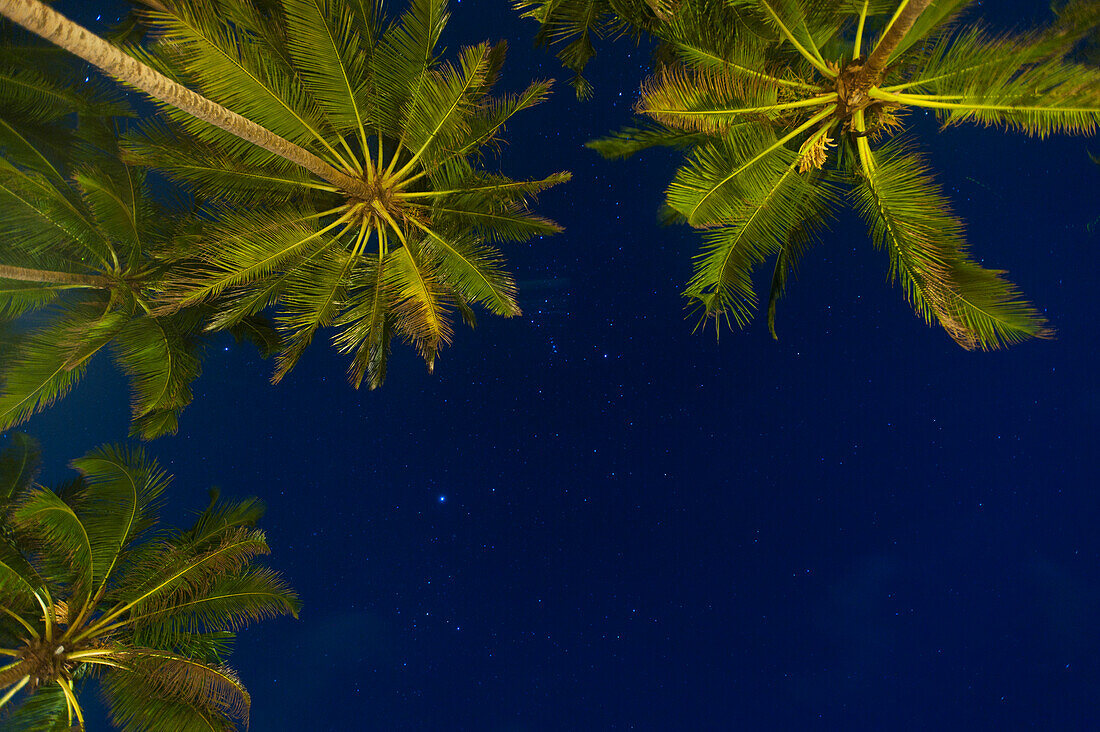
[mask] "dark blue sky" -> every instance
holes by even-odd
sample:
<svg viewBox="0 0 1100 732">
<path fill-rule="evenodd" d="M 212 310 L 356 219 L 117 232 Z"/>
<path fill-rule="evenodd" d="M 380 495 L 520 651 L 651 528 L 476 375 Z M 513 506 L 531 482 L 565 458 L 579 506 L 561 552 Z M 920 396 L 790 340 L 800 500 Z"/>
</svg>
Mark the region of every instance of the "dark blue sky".
<svg viewBox="0 0 1100 732">
<path fill-rule="evenodd" d="M 661 151 L 612 164 L 581 145 L 626 122 L 649 55 L 622 43 L 604 47 L 591 66 L 596 98 L 582 105 L 562 83 L 551 101 L 520 116 L 509 132 L 501 168 L 516 178 L 572 169 L 575 180 L 541 197 L 540 210 L 567 226 L 564 234 L 506 250 L 519 280 L 542 281 L 521 295 L 525 316 L 460 330 L 431 375 L 407 348 L 397 348 L 383 389 L 355 391 L 344 382 L 345 362 L 320 338 L 278 388 L 267 383 L 271 365 L 228 340 L 212 348 L 179 434 L 148 446 L 176 479 L 168 520 L 203 506 L 208 485 L 264 498 L 272 565 L 285 572 L 304 598 L 301 619 L 264 622 L 242 634 L 233 661 L 253 696 L 252 729 L 383 730 L 957 729 L 1100 729 L 1100 578 L 1095 443 L 1100 397 L 1095 378 L 1099 168 L 1086 155 L 1100 152 L 1096 138 L 1033 139 L 992 129 L 958 128 L 939 133 L 932 120 L 916 120 L 920 143 L 967 224 L 971 248 L 986 266 L 1003 269 L 1046 312 L 1059 335 L 994 353 L 967 353 L 913 315 L 859 221 L 844 212 L 807 259 L 778 313 L 776 344 L 761 317 L 746 332 L 693 336 L 679 294 L 699 239 L 685 228 L 659 228 L 655 214 L 676 157 Z M 27 426 L 43 442 L 53 478 L 66 460 L 126 434 L 127 399 L 121 378 L 101 362 L 74 394 Z M 567 78 L 550 53 L 529 48 L 534 26 L 518 22 L 503 0 L 455 3 L 445 45 L 504 38 L 511 46 L 502 86 L 516 90 L 533 77 Z M 1044 16 L 1045 2 L 998 3 L 991 24 L 1005 30 Z M 87 23 L 100 13 L 92 0 L 57 0 L 56 8 Z"/>
</svg>

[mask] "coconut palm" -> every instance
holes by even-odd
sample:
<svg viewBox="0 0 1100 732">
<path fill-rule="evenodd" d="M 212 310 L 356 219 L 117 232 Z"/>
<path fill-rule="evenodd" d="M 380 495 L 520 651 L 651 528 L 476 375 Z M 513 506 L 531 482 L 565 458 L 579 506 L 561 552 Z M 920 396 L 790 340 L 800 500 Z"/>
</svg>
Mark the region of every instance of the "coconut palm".
<svg viewBox="0 0 1100 732">
<path fill-rule="evenodd" d="M 190 384 L 200 372 L 201 307 L 154 315 L 151 306 L 156 282 L 174 263 L 167 244 L 180 233 L 181 219 L 151 198 L 142 168 L 119 161 L 114 118 L 130 114 L 124 104 L 76 75 L 54 48 L 6 47 L 0 50 L 0 239 L 5 242 L 0 258 L 0 322 L 11 322 L 0 357 L 0 431 L 22 423 L 66 393 L 79 381 L 92 357 L 109 350 L 132 384 L 132 435 L 148 439 L 177 430 L 178 414 L 191 400 Z M 270 348 L 270 328 L 254 318 L 239 327 L 240 335 L 267 335 Z"/>
<path fill-rule="evenodd" d="M 1100 5 L 1076 4 L 1045 32 L 996 36 L 962 17 L 964 0 L 836 3 L 812 0 L 734 0 L 726 4 L 684 3 L 660 34 L 678 58 L 644 83 L 636 110 L 657 123 L 633 127 L 590 145 L 608 157 L 624 156 L 655 144 L 689 146 L 690 152 L 667 191 L 670 216 L 704 230 L 704 244 L 685 294 L 707 317 L 745 325 L 757 303 L 751 276 L 755 267 L 774 257 L 768 320 L 774 336 L 774 305 L 829 209 L 846 199 L 867 220 L 875 245 L 888 251 L 891 277 L 900 281 L 913 308 L 929 323 L 937 322 L 964 348 L 992 348 L 1049 333 L 1043 318 L 999 272 L 982 268 L 968 256 L 961 225 L 924 161 L 900 133 L 907 127 L 905 115 L 917 109 L 935 112 L 945 126 L 967 123 L 1008 128 L 1041 138 L 1053 133 L 1088 134 L 1100 119 L 1100 72 L 1066 59 L 1075 42 L 1096 25 Z"/>
<path fill-rule="evenodd" d="M 254 558 L 269 551 L 263 533 L 254 527 L 263 510 L 257 500 L 224 501 L 212 490 L 212 500 L 188 531 L 166 530 L 157 526 L 156 508 L 171 478 L 139 449 L 105 445 L 72 462 L 80 477 L 54 489 L 35 483 L 38 449 L 28 437 L 17 435 L 0 459 L 0 657 L 0 727 L 13 731 L 85 728 L 80 696 L 93 678 L 99 687 L 114 725 L 123 730 L 231 730 L 248 720 L 249 696 L 238 676 L 224 663 L 237 630 L 253 621 L 298 612 L 298 598 L 278 573 L 254 563 Z"/>
<path fill-rule="evenodd" d="M 485 154 L 498 146 L 504 125 L 514 114 L 546 98 L 549 82 L 535 82 L 518 95 L 490 96 L 504 58 L 504 46 L 484 44 L 461 50 L 455 62 L 440 62 L 437 43 L 448 17 L 442 0 L 415 0 L 398 20 L 386 24 L 375 4 L 353 0 L 282 0 L 274 12 L 237 0 L 162 0 L 141 16 L 156 42 L 148 51 L 130 49 L 144 64 L 69 23 L 45 6 L 28 0 L 0 0 L 0 12 L 157 98 L 177 124 L 174 130 L 154 126 L 128 144 L 131 153 L 192 185 L 202 198 L 219 202 L 189 270 L 176 272 L 164 281 L 162 311 L 221 298 L 211 328 L 225 327 L 273 305 L 284 342 L 274 380 L 287 374 L 320 327 L 336 326 L 336 346 L 353 356 L 349 377 L 357 387 L 365 376 L 372 388 L 383 382 L 392 333 L 413 344 L 429 366 L 452 335 L 450 320 L 455 310 L 472 324 L 474 303 L 502 316 L 518 315 L 514 281 L 493 244 L 557 232 L 560 227 L 528 210 L 530 197 L 569 178 L 564 172 L 535 181 L 518 181 L 484 170 Z"/>
</svg>

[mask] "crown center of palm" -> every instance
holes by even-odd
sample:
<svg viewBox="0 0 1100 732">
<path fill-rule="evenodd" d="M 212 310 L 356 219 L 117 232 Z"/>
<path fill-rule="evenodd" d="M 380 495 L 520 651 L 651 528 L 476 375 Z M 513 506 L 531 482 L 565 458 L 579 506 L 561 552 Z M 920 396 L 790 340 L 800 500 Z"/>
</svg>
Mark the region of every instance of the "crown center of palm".
<svg viewBox="0 0 1100 732">
<path fill-rule="evenodd" d="M 842 119 L 848 118 L 856 112 L 869 106 L 874 100 L 870 97 L 869 92 L 872 86 L 872 81 L 864 71 L 863 58 L 848 61 L 841 69 L 836 78 L 835 87 L 839 102 L 837 112 L 837 116 Z"/>
<path fill-rule="evenodd" d="M 49 640 L 38 638 L 27 642 L 20 652 L 20 658 L 26 666 L 19 673 L 31 676 L 32 683 L 39 685 L 51 683 L 60 678 L 69 676 L 76 664 L 68 658 L 68 654 L 78 649 L 68 646 L 65 639 L 57 640 Z"/>
</svg>

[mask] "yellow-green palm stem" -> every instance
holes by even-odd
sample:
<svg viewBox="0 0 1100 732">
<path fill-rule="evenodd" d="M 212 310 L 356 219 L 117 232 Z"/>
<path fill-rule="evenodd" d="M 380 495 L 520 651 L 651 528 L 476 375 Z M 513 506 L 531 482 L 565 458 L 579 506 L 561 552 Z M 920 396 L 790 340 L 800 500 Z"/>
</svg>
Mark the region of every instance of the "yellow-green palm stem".
<svg viewBox="0 0 1100 732">
<path fill-rule="evenodd" d="M 853 50 L 853 59 L 858 58 L 861 53 L 863 32 L 869 8 L 869 0 L 864 0 L 863 6 L 860 13 L 858 21 Z"/>
<path fill-rule="evenodd" d="M 51 617 L 52 613 L 52 600 L 48 606 L 37 592 L 34 592 L 33 595 L 43 611 L 44 627 L 43 635 L 47 642 L 52 642 L 52 621 Z M 43 592 L 48 594 L 48 590 L 43 586 Z"/>
<path fill-rule="evenodd" d="M 385 173 L 388 177 L 393 172 L 401 152 L 404 150 L 404 140 L 403 139 L 399 139 L 390 161 L 386 168 Z"/>
<path fill-rule="evenodd" d="M 73 690 L 71 680 L 61 678 L 56 682 L 63 692 L 66 698 L 69 724 L 72 726 L 72 719 L 74 711 L 81 731 L 85 729 L 85 725 L 81 708 Z"/>
<path fill-rule="evenodd" d="M 360 229 L 355 242 L 351 251 L 351 260 L 353 261 L 360 256 L 367 242 L 371 228 L 365 222 L 360 224 Z"/>
<path fill-rule="evenodd" d="M 123 664 L 101 658 L 95 658 L 82 661 L 86 664 L 106 666 L 132 672 L 133 669 Z"/>
<path fill-rule="evenodd" d="M 761 2 L 780 29 L 782 33 L 787 39 L 805 59 L 821 73 L 828 78 L 836 78 L 836 73 L 827 67 L 823 62 L 819 61 L 798 41 L 790 30 L 785 25 L 767 1 Z"/>
<path fill-rule="evenodd" d="M 21 652 L 15 649 L 0 648 L 0 656 L 19 657 L 21 656 Z M 0 668 L 0 672 L 9 668 L 11 665 Z"/>
<path fill-rule="evenodd" d="M 932 77 L 915 79 L 887 87 L 882 87 L 883 90 L 891 92 L 900 91 L 913 86 L 928 84 L 962 74 L 991 65 L 1001 62 L 1002 59 L 995 54 L 991 54 L 990 60 L 960 69 L 942 74 Z"/>
<path fill-rule="evenodd" d="M 0 710 L 30 681 L 30 674 L 23 677 L 0 698 Z"/>
<path fill-rule="evenodd" d="M 398 181 L 394 184 L 392 189 L 396 192 L 406 187 L 417 180 L 429 174 L 426 169 L 411 176 L 409 176 Z"/>
<path fill-rule="evenodd" d="M 933 95 L 894 94 L 881 89 L 873 88 L 868 91 L 868 95 L 873 98 L 907 105 L 937 109 L 976 111 L 989 111 L 1016 112 L 1087 113 L 1100 114 L 1100 107 L 1065 107 L 1006 105 L 942 102 Z"/>
<path fill-rule="evenodd" d="M 84 660 L 93 658 L 106 657 L 117 655 L 119 651 L 111 650 L 89 650 L 87 651 L 80 651 L 66 655 L 65 657 L 70 660 Z"/>
<path fill-rule="evenodd" d="M 0 606 L 0 611 L 2 611 L 13 618 L 22 625 L 33 638 L 38 639 L 40 636 L 37 630 L 16 613 L 9 609 L 3 606 Z"/>
<path fill-rule="evenodd" d="M 740 114 L 754 114 L 764 112 L 773 112 L 815 107 L 834 102 L 839 98 L 836 92 L 796 101 L 755 107 L 702 110 L 671 110 L 644 108 L 639 111 L 648 115 L 660 114 L 673 116 L 693 117 L 725 114 L 729 115 Z"/>
<path fill-rule="evenodd" d="M 782 146 L 787 142 L 832 115 L 837 108 L 835 104 L 826 108 L 749 160 L 725 178 L 700 199 L 687 217 L 690 224 L 695 214 L 706 199 L 728 182 L 763 158 Z"/>
<path fill-rule="evenodd" d="M 901 0 L 897 9 L 883 30 L 881 38 L 884 38 L 890 31 L 898 20 L 902 13 L 910 2 L 910 0 Z"/>
<path fill-rule="evenodd" d="M 355 175 L 363 175 L 364 170 L 358 159 L 343 136 L 339 136 L 339 140 L 341 145 L 347 153 L 348 157 L 349 172 Z"/>
<path fill-rule="evenodd" d="M 857 134 L 856 141 L 860 159 L 861 166 L 866 177 L 870 178 L 874 173 L 875 168 L 874 163 L 866 133 L 866 125 L 865 121 L 864 110 L 860 109 L 853 114 L 852 121 L 852 128 Z"/>
<path fill-rule="evenodd" d="M 810 52 L 823 64 L 826 64 L 825 60 L 812 35 L 804 19 L 803 20 L 802 25 L 807 37 Z"/>
</svg>

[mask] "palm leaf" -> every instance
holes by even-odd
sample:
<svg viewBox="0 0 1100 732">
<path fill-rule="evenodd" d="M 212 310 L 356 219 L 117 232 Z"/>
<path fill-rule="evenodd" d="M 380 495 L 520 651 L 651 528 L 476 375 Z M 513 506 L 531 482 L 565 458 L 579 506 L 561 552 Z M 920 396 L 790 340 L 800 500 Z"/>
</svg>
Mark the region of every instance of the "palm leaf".
<svg viewBox="0 0 1100 732">
<path fill-rule="evenodd" d="M 706 134 L 695 132 L 686 132 L 670 129 L 660 125 L 651 124 L 640 126 L 627 126 L 607 136 L 585 143 L 585 147 L 591 148 L 606 159 L 619 159 L 628 157 L 638 152 L 654 147 L 670 147 L 676 149 L 689 149 L 703 142 L 706 138 Z"/>
<path fill-rule="evenodd" d="M 22 334 L 15 344 L 6 347 L 0 368 L 0 429 L 7 429 L 22 423 L 66 394 L 82 377 L 88 360 L 115 337 L 129 318 L 123 312 L 113 311 L 100 315 L 93 307 L 83 306 L 65 311 L 50 325 Z"/>
<path fill-rule="evenodd" d="M 355 131 L 365 149 L 367 144 L 365 128 L 366 112 L 361 103 L 367 77 L 367 64 L 371 45 L 363 36 L 361 23 L 364 19 L 342 0 L 284 0 L 283 7 L 286 20 L 287 46 L 304 87 L 322 109 L 327 120 L 337 132 Z"/>
<path fill-rule="evenodd" d="M 112 345 L 115 360 L 121 370 L 129 376 L 132 390 L 132 414 L 135 430 L 144 439 L 151 439 L 164 434 L 158 430 L 168 427 L 174 432 L 174 417 L 168 420 L 164 414 L 156 420 L 156 430 L 152 424 L 140 424 L 136 421 L 155 412 L 178 414 L 192 399 L 190 384 L 201 374 L 201 364 L 196 354 L 197 344 L 193 336 L 188 336 L 199 328 L 197 322 L 185 322 L 194 319 L 181 314 L 169 317 L 140 317 L 130 321 Z"/>
<path fill-rule="evenodd" d="M 16 432 L 11 434 L 11 442 L 0 454 L 0 511 L 8 501 L 31 485 L 39 469 L 41 458 L 40 449 L 37 441 L 25 434 Z"/>
<path fill-rule="evenodd" d="M 443 282 L 468 302 L 482 303 L 494 313 L 507 317 L 519 315 L 520 310 L 515 298 L 516 294 L 515 282 L 502 267 L 502 259 L 498 253 L 471 237 L 450 237 L 442 235 L 432 227 L 420 226 L 425 236 L 423 244 L 425 254 L 432 259 L 433 268 Z"/>
<path fill-rule="evenodd" d="M 857 207 L 871 225 L 871 233 L 876 245 L 886 248 L 890 256 L 892 278 L 900 279 L 913 308 L 928 322 L 938 321 L 954 340 L 965 347 L 996 348 L 1028 338 L 1046 335 L 1043 318 L 1019 298 L 1014 289 L 994 272 L 986 272 L 966 260 L 962 237 L 962 225 L 951 213 L 946 200 L 931 180 L 923 161 L 895 143 L 875 154 L 864 144 L 859 151 L 863 176 L 856 193 Z"/>
<path fill-rule="evenodd" d="M 34 535 L 34 550 L 43 574 L 70 587 L 74 605 L 85 602 L 91 595 L 97 570 L 102 571 L 102 567 L 97 567 L 89 533 L 74 509 L 49 489 L 40 487 L 30 490 L 20 498 L 11 513 L 12 526 L 19 531 Z"/>
<path fill-rule="evenodd" d="M 168 486 L 169 478 L 141 449 L 130 449 L 124 446 L 104 445 L 73 461 L 72 465 L 85 478 L 77 509 L 90 541 L 93 571 L 92 580 L 98 588 L 109 581 L 127 547 L 150 528 L 155 521 L 160 497 Z"/>
<path fill-rule="evenodd" d="M 349 371 L 349 379 L 357 389 L 364 377 L 368 377 L 368 386 L 372 389 L 377 388 L 384 381 L 390 346 L 391 326 L 388 315 L 390 303 L 389 294 L 385 286 L 385 264 L 387 260 L 372 259 L 357 271 L 349 307 L 336 323 L 339 329 L 333 341 L 342 353 L 355 353 Z"/>
<path fill-rule="evenodd" d="M 416 348 L 431 370 L 437 353 L 440 347 L 450 342 L 452 331 L 447 318 L 446 306 L 448 301 L 444 291 L 436 277 L 426 265 L 422 252 L 413 248 L 414 244 L 410 242 L 405 246 L 397 248 L 388 255 L 382 275 L 395 330 L 407 338 Z"/>
<path fill-rule="evenodd" d="M 408 9 L 398 20 L 385 31 L 370 62 L 370 75 L 373 84 L 369 117 L 372 122 L 391 138 L 401 137 L 402 113 L 407 100 L 418 98 L 428 70 L 435 60 L 435 47 L 449 18 L 445 0 L 412 0 Z"/>
</svg>

